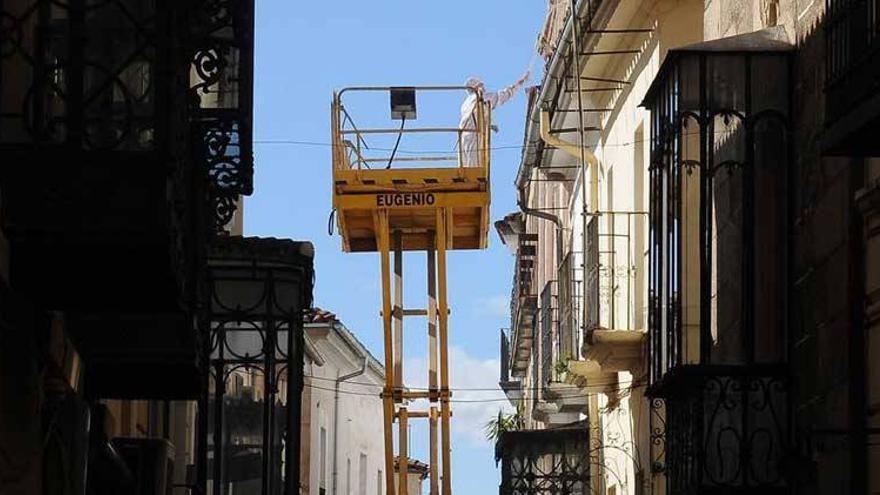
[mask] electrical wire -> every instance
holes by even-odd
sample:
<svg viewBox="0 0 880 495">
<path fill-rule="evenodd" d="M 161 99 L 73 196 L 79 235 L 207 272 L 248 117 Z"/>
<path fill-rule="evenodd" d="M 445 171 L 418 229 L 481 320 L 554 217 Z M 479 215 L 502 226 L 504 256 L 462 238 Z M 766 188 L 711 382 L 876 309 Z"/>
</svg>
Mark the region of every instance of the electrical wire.
<svg viewBox="0 0 880 495">
<path fill-rule="evenodd" d="M 606 385 L 617 385 L 617 387 L 610 387 L 600 392 L 594 392 L 584 391 L 578 387 L 579 392 L 567 395 L 563 394 L 557 394 L 556 399 L 561 400 L 572 398 L 589 397 L 596 396 L 601 393 L 616 392 L 630 393 L 635 390 L 645 387 L 646 385 L 643 381 L 637 380 L 633 380 L 630 385 L 621 386 L 616 382 L 612 383 L 610 382 Z M 506 397 L 495 397 L 491 398 L 467 399 L 450 399 L 450 403 L 483 403 L 506 402 L 510 400 Z M 381 398 L 379 392 L 365 392 L 346 390 L 338 390 L 339 393 L 351 396 Z M 337 388 L 322 387 L 314 384 L 306 383 L 303 386 L 311 389 L 337 392 Z M 503 392 L 501 389 L 471 389 L 474 390 L 479 390 Z M 469 389 L 457 389 L 451 388 L 451 392 L 465 392 Z M 384 385 L 374 384 L 368 384 L 376 388 L 384 388 Z M 425 391 L 429 389 L 416 389 L 408 386 L 408 390 L 416 390 Z M 597 384 L 590 384 L 591 387 L 600 386 Z M 520 390 L 529 390 L 529 388 L 525 388 Z M 348 384 L 353 382 L 345 382 Z"/>
<path fill-rule="evenodd" d="M 450 387 L 450 391 L 467 392 L 474 392 L 487 391 L 492 392 L 501 391 L 501 388 L 475 388 L 459 387 L 461 388 Z M 345 381 L 345 385 L 355 385 L 369 387 L 384 388 L 383 384 L 370 383 L 354 381 Z M 618 384 L 619 380 L 607 380 L 605 381 L 598 381 L 589 383 L 589 387 L 609 386 Z M 313 375 L 304 375 L 305 378 L 330 382 L 335 382 L 336 378 L 321 377 Z M 530 391 L 542 390 L 545 387 L 518 387 L 517 390 Z M 565 386 L 557 388 L 576 390 L 582 390 L 583 388 L 576 385 L 572 385 L 566 384 Z M 406 388 L 414 391 L 426 391 L 430 390 L 429 388 L 411 387 Z M 644 381 L 646 376 L 632 379 L 633 383 Z"/>
<path fill-rule="evenodd" d="M 334 207 L 329 214 L 328 223 L 328 235 L 332 236 L 334 231 L 334 222 L 336 211 Z"/>
<path fill-rule="evenodd" d="M 401 116 L 401 123 L 397 138 L 393 149 L 390 157 L 388 163 L 385 168 L 390 169 L 397 151 L 403 134 L 403 130 L 405 125 L 406 120 L 405 116 Z"/>
<path fill-rule="evenodd" d="M 334 145 L 328 142 L 301 140 L 277 139 L 261 139 L 252 141 L 254 144 L 267 145 L 287 145 L 302 146 L 331 147 Z M 541 143 L 537 144 L 517 144 L 492 146 L 485 148 L 491 151 L 506 150 L 523 150 L 547 145 Z M 651 138 L 639 139 L 641 140 L 626 141 L 615 143 L 606 143 L 598 144 L 593 148 L 626 147 L 638 144 L 650 143 Z M 396 153 L 400 154 L 451 153 L 455 152 L 455 148 L 449 149 L 416 150 L 398 149 Z M 383 151 L 393 151 L 395 148 L 371 147 L 370 150 Z M 731 134 L 731 130 L 723 130 L 721 131 L 715 131 L 713 135 Z M 683 133 L 682 136 L 698 136 L 700 132 L 690 132 L 688 133 Z M 773 134 L 772 130 L 766 131 L 754 131 L 759 133 L 764 132 L 768 134 Z M 484 148 L 477 148 L 478 152 Z"/>
<path fill-rule="evenodd" d="M 582 392 L 577 394 L 563 395 L 556 395 L 555 400 L 561 400 L 588 397 L 594 397 L 604 393 L 613 392 L 628 393 L 644 387 L 644 383 L 637 385 L 630 385 L 614 389 L 610 389 L 600 392 Z M 510 399 L 506 397 L 498 397 L 494 398 L 462 399 L 450 399 L 450 403 L 499 403 L 510 402 Z M 377 392 L 375 393 L 347 391 L 343 390 L 337 391 L 342 395 L 376 398 L 374 399 L 381 399 L 381 394 Z M 304 384 L 304 386 L 314 390 L 320 390 L 332 392 L 336 392 L 335 388 L 321 387 L 311 384 Z M 417 399 L 412 399 L 413 401 L 420 400 L 426 400 L 424 397 Z"/>
</svg>

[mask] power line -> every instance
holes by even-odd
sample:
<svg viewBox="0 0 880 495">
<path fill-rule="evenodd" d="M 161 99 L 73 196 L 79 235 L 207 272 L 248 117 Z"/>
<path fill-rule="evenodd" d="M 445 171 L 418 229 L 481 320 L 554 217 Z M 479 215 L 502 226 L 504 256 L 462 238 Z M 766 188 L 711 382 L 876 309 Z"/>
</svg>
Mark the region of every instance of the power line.
<svg viewBox="0 0 880 495">
<path fill-rule="evenodd" d="M 551 400 L 561 400 L 597 396 L 601 393 L 614 392 L 629 393 L 645 386 L 645 384 L 637 384 L 599 392 L 584 392 L 576 394 L 564 395 L 558 395 Z M 511 400 L 506 397 L 496 397 L 492 398 L 464 399 L 450 399 L 450 403 L 485 403 L 508 402 Z M 356 392 L 352 391 L 340 390 L 338 392 L 341 395 L 364 397 L 368 397 L 377 399 L 381 399 L 381 394 L 377 393 Z M 338 391 L 332 388 L 321 387 L 311 384 L 306 384 L 303 386 L 313 389 L 334 392 Z M 423 399 L 412 399 L 415 400 L 425 400 Z"/>
<path fill-rule="evenodd" d="M 612 387 L 601 392 L 594 392 L 582 391 L 578 393 L 569 395 L 557 394 L 554 400 L 561 400 L 575 398 L 596 396 L 601 393 L 614 392 L 631 392 L 645 386 L 645 383 L 640 381 L 633 381 L 634 384 L 622 386 L 618 383 L 607 383 L 607 385 L 618 385 L 618 387 Z M 351 396 L 370 397 L 378 399 L 381 398 L 379 393 L 363 392 L 323 387 L 313 384 L 307 383 L 303 386 L 313 389 L 328 391 Z M 495 397 L 491 398 L 467 399 L 449 399 L 453 403 L 483 403 L 506 402 L 510 400 L 506 397 Z M 467 392 L 467 389 L 449 389 L 453 392 Z M 474 390 L 495 391 L 504 392 L 499 389 L 471 389 Z M 383 385 L 372 384 L 368 384 L 382 389 Z M 420 389 L 408 388 L 408 390 L 428 390 L 426 389 Z M 589 386 L 601 386 L 597 384 Z"/>
<path fill-rule="evenodd" d="M 504 390 L 500 388 L 468 388 L 464 387 L 458 388 L 450 387 L 449 390 L 455 392 L 476 392 L 487 391 L 492 392 Z M 590 382 L 586 387 L 598 387 L 619 385 L 621 381 L 615 380 Z M 346 381 L 339 384 L 351 385 L 355 385 L 378 388 L 384 388 L 384 384 L 370 383 L 351 381 Z M 335 379 L 310 375 L 304 375 L 304 378 L 331 382 L 335 382 Z M 518 387 L 516 390 L 529 391 L 542 390 L 548 387 Z M 576 390 L 583 390 L 584 387 L 568 384 L 560 388 Z M 406 389 L 413 391 L 429 391 L 429 388 L 407 386 Z M 634 383 L 643 383 L 644 377 L 631 380 Z"/>
<path fill-rule="evenodd" d="M 304 140 L 280 139 L 258 139 L 253 141 L 254 144 L 275 145 L 312 146 L 319 147 L 332 147 L 333 143 L 328 142 Z M 516 144 L 493 146 L 486 148 L 491 151 L 504 150 L 522 150 L 543 146 L 547 148 L 554 149 L 552 145 L 540 143 L 538 144 Z M 644 138 L 644 139 L 614 143 L 601 143 L 591 147 L 593 150 L 597 149 L 613 147 L 626 147 L 638 144 L 650 143 L 651 138 Z M 398 149 L 396 153 L 405 154 L 438 153 L 456 153 L 455 147 L 446 149 L 428 149 L 424 150 Z M 721 135 L 732 134 L 736 131 L 727 129 L 729 130 L 714 131 L 712 135 Z M 392 152 L 394 148 L 375 147 L 371 146 L 369 150 Z M 760 134 L 760 133 L 775 134 L 773 130 L 754 130 L 753 133 Z M 680 134 L 683 136 L 699 136 L 700 132 L 689 132 Z M 478 151 L 483 148 L 477 148 Z"/>
</svg>

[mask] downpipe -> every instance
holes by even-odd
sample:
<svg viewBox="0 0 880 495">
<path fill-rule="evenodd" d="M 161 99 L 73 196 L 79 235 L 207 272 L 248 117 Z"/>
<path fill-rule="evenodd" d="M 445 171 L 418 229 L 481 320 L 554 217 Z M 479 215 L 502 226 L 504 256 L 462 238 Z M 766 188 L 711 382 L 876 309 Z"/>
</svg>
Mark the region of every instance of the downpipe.
<svg viewBox="0 0 880 495">
<path fill-rule="evenodd" d="M 338 491 L 338 449 L 339 421 L 339 409 L 340 387 L 341 383 L 364 374 L 368 366 L 368 358 L 366 355 L 363 360 L 362 367 L 358 370 L 339 377 L 335 380 L 334 395 L 334 429 L 332 475 L 332 494 L 337 495 Z"/>
</svg>

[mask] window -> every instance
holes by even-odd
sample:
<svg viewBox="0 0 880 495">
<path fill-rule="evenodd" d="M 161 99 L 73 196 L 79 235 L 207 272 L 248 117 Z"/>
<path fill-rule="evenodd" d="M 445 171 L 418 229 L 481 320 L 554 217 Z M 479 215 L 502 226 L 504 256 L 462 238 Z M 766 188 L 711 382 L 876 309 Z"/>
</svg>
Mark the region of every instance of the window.
<svg viewBox="0 0 880 495">
<path fill-rule="evenodd" d="M 326 492 L 326 484 L 327 462 L 327 432 L 325 428 L 321 426 L 320 431 L 320 462 L 319 485 L 319 494 L 324 495 Z"/>
<path fill-rule="evenodd" d="M 384 480 L 383 479 L 383 473 L 381 469 L 377 471 L 377 487 L 376 494 L 378 495 L 382 495 L 383 493 Z"/>
<path fill-rule="evenodd" d="M 367 455 L 361 452 L 359 463 L 358 486 L 358 491 L 359 495 L 367 495 L 367 490 L 366 486 L 367 482 Z"/>
<path fill-rule="evenodd" d="M 346 491 L 347 495 L 352 495 L 351 478 L 351 459 L 347 457 L 346 464 Z"/>
</svg>

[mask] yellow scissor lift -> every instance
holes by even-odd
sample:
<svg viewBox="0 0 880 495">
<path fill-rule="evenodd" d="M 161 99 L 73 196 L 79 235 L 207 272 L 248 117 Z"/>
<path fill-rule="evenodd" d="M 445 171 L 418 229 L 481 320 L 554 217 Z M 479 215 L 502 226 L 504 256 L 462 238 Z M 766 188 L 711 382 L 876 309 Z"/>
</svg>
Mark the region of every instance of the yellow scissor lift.
<svg viewBox="0 0 880 495">
<path fill-rule="evenodd" d="M 455 249 L 480 249 L 486 247 L 489 224 L 490 187 L 490 111 L 478 94 L 471 127 L 464 129 L 456 127 L 386 128 L 358 128 L 343 103 L 343 95 L 359 92 L 386 92 L 390 94 L 393 118 L 415 117 L 415 94 L 430 92 L 458 92 L 464 98 L 469 88 L 454 86 L 426 87 L 370 87 L 346 88 L 334 93 L 332 108 L 333 203 L 344 252 L 380 252 L 385 359 L 385 384 L 383 392 L 386 494 L 407 495 L 408 454 L 407 450 L 408 420 L 415 418 L 427 418 L 430 432 L 430 495 L 451 494 L 450 423 L 451 416 L 448 356 L 447 250 Z M 364 157 L 368 135 L 425 135 L 438 133 L 452 135 L 458 144 L 456 153 L 448 156 L 408 155 L 398 159 Z M 427 320 L 428 352 L 428 390 L 410 391 L 403 382 L 403 319 L 408 316 L 424 316 Z M 424 251 L 427 255 L 427 308 L 413 309 L 403 307 L 403 251 Z M 399 492 L 395 490 L 393 430 L 395 420 L 398 425 L 398 460 Z M 430 406 L 426 410 L 409 410 L 408 400 L 425 399 Z M 464 133 L 471 133 L 476 140 L 465 150 L 462 145 Z M 442 487 L 438 473 L 438 464 L 442 464 Z M 394 255 L 392 281 L 391 251 Z"/>
</svg>

